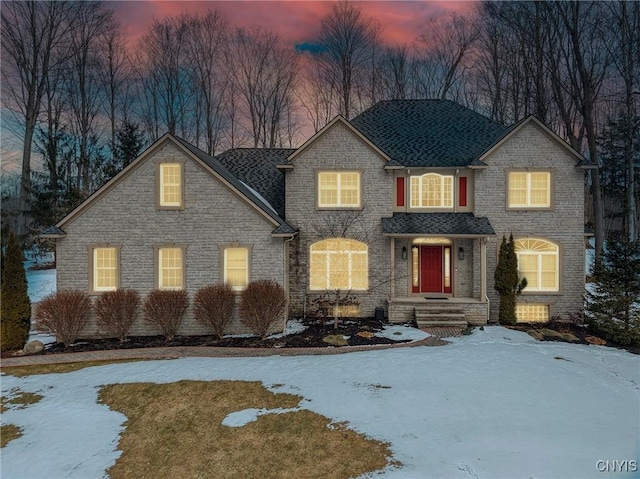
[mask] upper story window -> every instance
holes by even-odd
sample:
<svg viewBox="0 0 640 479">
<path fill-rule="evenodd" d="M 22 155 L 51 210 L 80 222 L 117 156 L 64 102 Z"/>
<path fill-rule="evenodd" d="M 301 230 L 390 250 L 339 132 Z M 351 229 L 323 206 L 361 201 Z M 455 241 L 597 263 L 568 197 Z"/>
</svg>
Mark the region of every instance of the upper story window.
<svg viewBox="0 0 640 479">
<path fill-rule="evenodd" d="M 159 173 L 158 204 L 161 209 L 179 209 L 183 207 L 183 163 L 160 163 L 159 168 Z"/>
<path fill-rule="evenodd" d="M 453 208 L 453 176 L 442 175 L 434 173 L 428 173 L 421 176 L 411 176 L 411 195 L 410 204 L 411 208 Z"/>
<path fill-rule="evenodd" d="M 342 238 L 334 238 L 320 241 L 311 245 L 310 252 L 310 290 L 366 290 L 368 286 L 368 249 L 366 244 L 355 240 Z"/>
<path fill-rule="evenodd" d="M 119 259 L 118 248 L 114 247 L 97 247 L 92 249 L 92 291 L 97 292 L 115 291 L 118 287 L 119 271 Z"/>
<path fill-rule="evenodd" d="M 527 279 L 527 285 L 524 292 L 555 292 L 559 291 L 559 247 L 555 244 L 541 239 L 529 238 L 525 238 L 514 241 L 514 246 L 518 261 L 518 268 L 520 276 Z"/>
<path fill-rule="evenodd" d="M 551 172 L 508 172 L 508 208 L 551 208 Z"/>
<path fill-rule="evenodd" d="M 249 248 L 245 247 L 230 247 L 224 249 L 224 262 L 223 266 L 224 276 L 223 280 L 225 284 L 228 284 L 233 290 L 238 291 L 244 290 L 248 284 L 249 280 Z"/>
<path fill-rule="evenodd" d="M 345 208 L 357 208 L 361 206 L 361 173 L 356 171 L 332 171 L 330 172 L 319 172 L 317 184 L 317 203 L 320 208 L 340 207 Z"/>
<path fill-rule="evenodd" d="M 184 289 L 184 250 L 180 247 L 164 247 L 158 249 L 158 265 L 157 278 L 158 288 L 162 290 L 179 290 Z"/>
</svg>

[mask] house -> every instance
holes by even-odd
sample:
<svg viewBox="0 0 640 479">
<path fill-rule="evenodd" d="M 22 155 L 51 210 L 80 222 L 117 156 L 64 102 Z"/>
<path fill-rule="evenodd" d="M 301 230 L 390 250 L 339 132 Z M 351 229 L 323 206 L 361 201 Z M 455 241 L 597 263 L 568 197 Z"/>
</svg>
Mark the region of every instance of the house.
<svg viewBox="0 0 640 479">
<path fill-rule="evenodd" d="M 419 324 L 482 324 L 497 320 L 497 296 L 492 284 L 502 235 L 515 237 L 520 274 L 529 281 L 516 306 L 519 321 L 543 321 L 580 310 L 584 288 L 584 172 L 591 164 L 532 115 L 508 128 L 453 102 L 444 100 L 397 100 L 380 102 L 350 121 L 338 116 L 297 149 L 234 149 L 213 158 L 179 138 L 166 134 L 130 165 L 47 233 L 57 241 L 59 289 L 84 289 L 93 294 L 120 287 L 135 288 L 144 295 L 154 288 L 184 288 L 192 295 L 203 285 L 226 281 L 240 291 L 250 280 L 272 278 L 285 286 L 289 299 L 289 315 L 301 315 L 327 294 L 342 299 L 334 312 L 342 316 L 368 317 L 383 311 L 392 323 L 416 319 Z M 196 334 L 206 332 L 188 316 L 180 334 Z M 153 334 L 143 323 L 131 334 Z M 235 317 L 232 331 L 243 330 Z M 92 325 L 85 334 L 100 334 Z"/>
</svg>

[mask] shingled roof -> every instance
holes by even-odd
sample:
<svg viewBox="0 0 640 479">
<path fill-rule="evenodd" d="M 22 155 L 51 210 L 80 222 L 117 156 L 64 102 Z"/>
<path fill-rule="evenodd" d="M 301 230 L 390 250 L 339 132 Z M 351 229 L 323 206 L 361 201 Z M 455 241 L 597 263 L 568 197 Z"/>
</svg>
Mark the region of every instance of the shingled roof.
<svg viewBox="0 0 640 479">
<path fill-rule="evenodd" d="M 392 218 L 382 218 L 383 229 L 383 233 L 387 235 L 411 235 L 418 234 L 423 235 L 464 236 L 488 236 L 495 235 L 495 232 L 487 217 L 477 217 L 472 213 L 394 213 Z"/>
<path fill-rule="evenodd" d="M 506 127 L 476 112 L 448 100 L 392 100 L 380 102 L 351 120 L 352 124 L 366 137 L 394 161 L 406 167 L 460 167 L 469 165 L 506 133 Z"/>
<path fill-rule="evenodd" d="M 234 148 L 214 157 L 237 178 L 255 190 L 277 211 L 280 216 L 284 216 L 284 173 L 275 166 L 286 163 L 286 158 L 293 153 L 296 149 L 272 148 L 268 149 L 256 148 Z"/>
<path fill-rule="evenodd" d="M 272 234 L 276 235 L 287 234 L 291 234 L 297 231 L 296 229 L 286 223 L 281 214 L 278 213 L 276 207 L 270 203 L 268 196 L 264 196 L 259 189 L 237 177 L 233 174 L 216 158 L 212 157 L 192 144 L 178 137 L 173 137 L 211 168 L 237 189 L 241 192 L 268 215 L 276 221 L 278 225 Z M 277 169 L 275 173 L 282 174 Z"/>
</svg>

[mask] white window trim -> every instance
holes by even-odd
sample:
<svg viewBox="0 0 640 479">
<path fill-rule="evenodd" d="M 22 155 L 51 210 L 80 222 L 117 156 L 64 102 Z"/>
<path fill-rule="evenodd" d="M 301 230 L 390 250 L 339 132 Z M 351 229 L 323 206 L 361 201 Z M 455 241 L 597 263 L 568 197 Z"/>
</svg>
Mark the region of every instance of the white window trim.
<svg viewBox="0 0 640 479">
<path fill-rule="evenodd" d="M 228 281 L 228 271 L 229 267 L 227 263 L 227 253 L 229 249 L 240 249 L 245 251 L 245 259 L 246 263 L 245 272 L 245 285 L 241 286 L 232 286 L 233 291 L 243 291 L 249 283 L 250 259 L 250 248 L 245 246 L 229 246 L 224 248 L 223 253 L 223 281 L 226 285 Z M 238 270 L 241 268 L 231 268 Z"/>
<path fill-rule="evenodd" d="M 432 209 L 454 209 L 454 175 L 443 175 L 433 172 L 429 172 L 422 175 L 416 175 L 410 176 L 409 181 L 410 198 L 409 203 L 410 208 L 415 209 L 421 209 L 425 208 Z M 427 177 L 437 177 L 440 181 L 440 205 L 436 205 L 432 206 L 423 204 L 423 191 L 427 184 Z M 450 179 L 451 185 L 450 196 L 447 198 L 445 187 L 445 180 Z M 414 201 L 414 179 L 417 179 L 417 205 Z"/>
<path fill-rule="evenodd" d="M 359 208 L 362 204 L 362 182 L 361 177 L 362 175 L 360 171 L 350 170 L 339 171 L 319 171 L 317 174 L 317 203 L 319 208 Z M 357 178 L 357 203 L 342 204 L 341 193 L 342 174 L 355 174 Z M 321 177 L 328 174 L 336 175 L 336 203 L 322 203 L 321 191 L 323 191 Z M 328 188 L 324 188 L 326 191 Z"/>
<path fill-rule="evenodd" d="M 551 245 L 555 248 L 555 252 L 549 251 L 539 251 L 528 249 L 515 250 L 518 263 L 518 271 L 521 278 L 522 276 L 520 269 L 520 255 L 536 256 L 537 287 L 533 288 L 528 284 L 522 292 L 559 292 L 560 288 L 560 249 L 558 245 L 550 241 L 537 238 L 520 238 L 514 242 L 516 243 L 520 241 L 531 240 L 539 241 Z M 555 256 L 555 288 L 542 287 L 542 260 L 543 256 Z"/>
<path fill-rule="evenodd" d="M 551 207 L 551 172 L 547 171 L 535 171 L 531 172 L 523 171 L 510 171 L 508 174 L 509 182 L 507 198 L 509 208 L 518 209 L 536 209 L 538 208 L 547 209 Z M 533 174 L 546 174 L 547 179 L 546 198 L 545 204 L 531 204 L 531 178 Z M 511 201 L 511 174 L 522 174 L 526 175 L 526 199 L 524 204 L 513 204 Z"/>
<path fill-rule="evenodd" d="M 323 240 L 311 245 L 310 256 L 320 257 L 324 257 L 325 265 L 325 271 L 330 272 L 331 256 L 347 255 L 347 285 L 339 288 L 330 284 L 331 278 L 329 274 L 325 276 L 324 287 L 315 287 L 312 283 L 312 276 L 314 272 L 309 267 L 309 289 L 315 291 L 321 291 L 341 289 L 347 290 L 362 291 L 368 290 L 368 247 L 365 245 L 365 250 L 328 250 L 314 251 L 313 248 L 327 240 Z M 353 258 L 357 255 L 364 255 L 367 264 L 365 286 L 357 288 L 353 286 Z M 355 240 L 350 240 L 357 243 L 364 244 Z"/>
</svg>

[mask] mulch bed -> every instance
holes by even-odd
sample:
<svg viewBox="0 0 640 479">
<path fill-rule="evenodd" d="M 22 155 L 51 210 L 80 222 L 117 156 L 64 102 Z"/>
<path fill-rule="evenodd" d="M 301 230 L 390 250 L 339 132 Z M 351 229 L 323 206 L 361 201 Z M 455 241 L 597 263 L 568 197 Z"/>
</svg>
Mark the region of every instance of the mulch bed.
<svg viewBox="0 0 640 479">
<path fill-rule="evenodd" d="M 225 347 L 266 348 L 294 348 L 327 347 L 333 346 L 322 340 L 330 336 L 337 335 L 341 337 L 345 337 L 346 345 L 351 346 L 386 344 L 396 344 L 409 341 L 397 341 L 386 338 L 378 337 L 371 334 L 383 329 L 385 323 L 370 318 L 357 321 L 341 321 L 337 330 L 333 328 L 333 322 L 324 323 L 316 321 L 304 323 L 309 327 L 302 332 L 282 337 L 262 340 L 258 337 L 228 337 L 220 340 L 211 335 L 191 336 L 179 336 L 170 341 L 165 340 L 163 336 L 146 336 L 130 337 L 123 343 L 116 339 L 106 339 L 82 340 L 67 349 L 62 343 L 48 344 L 43 354 L 50 354 L 140 348 L 200 346 Z"/>
<path fill-rule="evenodd" d="M 519 324 L 511 326 L 506 326 L 510 329 L 526 332 L 535 338 L 542 341 L 551 341 L 568 342 L 578 344 L 586 344 L 607 346 L 626 350 L 635 354 L 640 354 L 640 348 L 629 346 L 621 345 L 598 336 L 588 329 L 587 325 L 571 322 L 553 321 L 542 324 Z"/>
</svg>

